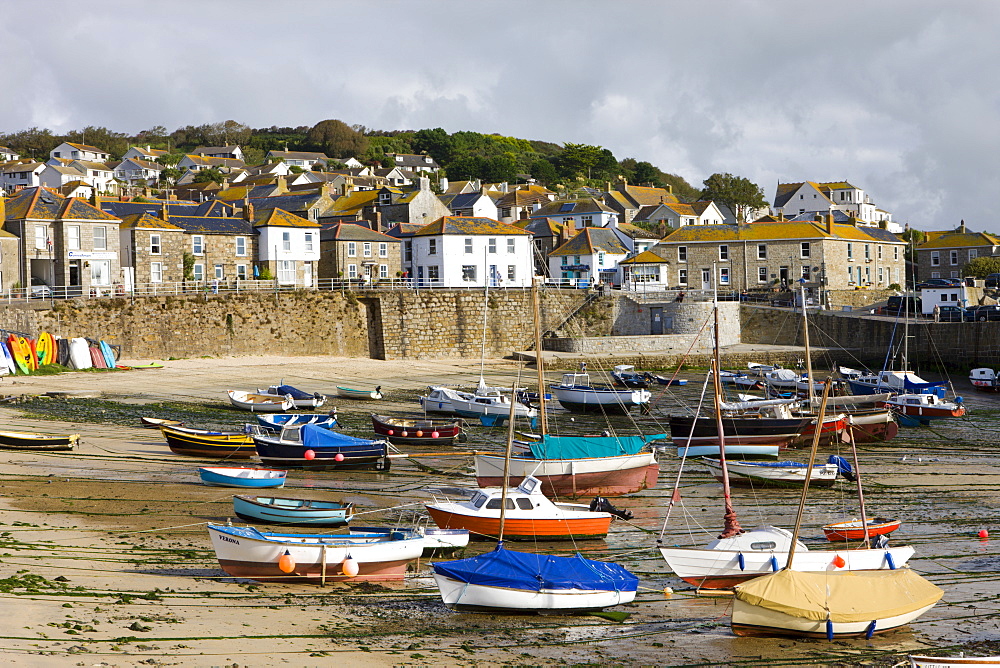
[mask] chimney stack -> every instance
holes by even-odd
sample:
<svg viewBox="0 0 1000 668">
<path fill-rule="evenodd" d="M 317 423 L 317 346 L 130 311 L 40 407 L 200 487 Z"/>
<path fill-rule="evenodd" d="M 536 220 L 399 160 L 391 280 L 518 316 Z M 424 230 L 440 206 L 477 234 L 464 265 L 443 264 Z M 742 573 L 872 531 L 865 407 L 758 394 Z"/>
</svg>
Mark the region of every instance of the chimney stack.
<svg viewBox="0 0 1000 668">
<path fill-rule="evenodd" d="M 245 220 L 252 224 L 254 221 L 254 208 L 253 204 L 247 201 L 244 207 L 244 216 Z"/>
<path fill-rule="evenodd" d="M 166 204 L 161 205 L 160 216 L 161 219 L 166 222 L 169 220 L 168 208 Z"/>
<path fill-rule="evenodd" d="M 964 234 L 967 232 L 965 223 L 963 218 L 960 222 L 960 227 L 959 225 L 958 231 L 959 233 Z"/>
<path fill-rule="evenodd" d="M 825 228 L 826 234 L 833 235 L 834 216 L 831 211 L 826 218 L 826 223 Z"/>
</svg>

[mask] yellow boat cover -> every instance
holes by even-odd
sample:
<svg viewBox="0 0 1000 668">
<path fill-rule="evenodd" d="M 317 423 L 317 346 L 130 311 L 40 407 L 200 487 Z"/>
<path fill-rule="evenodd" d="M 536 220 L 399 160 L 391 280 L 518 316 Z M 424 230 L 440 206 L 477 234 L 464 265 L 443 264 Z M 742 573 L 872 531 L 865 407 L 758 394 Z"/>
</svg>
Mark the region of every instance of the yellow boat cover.
<svg viewBox="0 0 1000 668">
<path fill-rule="evenodd" d="M 786 570 L 756 578 L 736 586 L 736 598 L 749 604 L 800 618 L 820 621 L 829 619 L 836 623 L 861 622 L 887 618 L 907 613 L 936 603 L 943 595 L 944 591 L 907 567 L 894 570 L 819 572 L 803 572 Z"/>
</svg>

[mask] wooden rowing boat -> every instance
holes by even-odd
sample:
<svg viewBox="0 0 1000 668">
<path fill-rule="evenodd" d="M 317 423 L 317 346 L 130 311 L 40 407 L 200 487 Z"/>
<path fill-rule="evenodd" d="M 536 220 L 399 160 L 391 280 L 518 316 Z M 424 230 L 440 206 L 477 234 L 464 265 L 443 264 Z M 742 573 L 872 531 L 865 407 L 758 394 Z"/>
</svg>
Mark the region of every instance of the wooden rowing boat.
<svg viewBox="0 0 1000 668">
<path fill-rule="evenodd" d="M 234 514 L 247 521 L 288 526 L 304 526 L 327 527 L 344 525 L 349 522 L 354 511 L 354 505 L 350 503 L 329 502 L 305 499 L 237 495 L 233 497 Z"/>
<path fill-rule="evenodd" d="M 828 540 L 833 542 L 846 541 L 862 541 L 865 537 L 865 532 L 860 521 L 852 520 L 824 525 L 822 528 Z M 867 535 L 871 537 L 890 533 L 898 529 L 901 525 L 901 521 L 897 519 L 871 518 L 867 520 Z"/>
<path fill-rule="evenodd" d="M 0 448 L 4 449 L 19 450 L 50 451 L 65 451 L 74 449 L 79 441 L 79 434 L 61 435 L 42 434 L 21 432 L 0 431 Z"/>
<path fill-rule="evenodd" d="M 175 426 L 173 427 L 183 426 L 183 422 L 176 420 L 147 417 L 143 416 L 140 420 L 141 425 L 146 428 L 157 429 L 161 426 Z"/>
<path fill-rule="evenodd" d="M 381 400 L 383 397 L 381 390 L 381 386 L 377 386 L 374 390 L 359 389 L 337 386 L 336 390 L 339 397 L 358 400 Z"/>
<path fill-rule="evenodd" d="M 457 442 L 465 442 L 466 436 L 463 431 L 463 421 L 454 419 L 406 418 L 396 418 L 372 413 L 371 418 L 374 431 L 377 437 L 386 439 L 391 443 L 396 445 L 445 444 L 453 444 Z"/>
<path fill-rule="evenodd" d="M 290 395 L 280 396 L 264 394 L 259 394 L 242 391 L 229 390 L 227 393 L 233 406 L 240 409 L 255 412 L 265 412 L 270 413 L 291 410 L 294 406 L 294 401 Z"/>
<path fill-rule="evenodd" d="M 222 459 L 250 459 L 256 454 L 251 435 L 242 432 L 230 431 L 216 431 L 161 425 L 160 430 L 172 452 L 181 455 Z"/>
<path fill-rule="evenodd" d="M 254 468 L 230 467 L 202 467 L 198 469 L 201 480 L 208 485 L 249 488 L 270 488 L 283 486 L 288 472 L 282 470 Z"/>
</svg>

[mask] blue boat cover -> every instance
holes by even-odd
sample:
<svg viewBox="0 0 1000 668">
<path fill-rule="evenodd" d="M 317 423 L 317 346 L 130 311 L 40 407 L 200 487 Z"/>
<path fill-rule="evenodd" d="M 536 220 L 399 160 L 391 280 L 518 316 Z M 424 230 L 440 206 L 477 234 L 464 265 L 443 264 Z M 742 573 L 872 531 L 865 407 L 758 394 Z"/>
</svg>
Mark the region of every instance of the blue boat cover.
<svg viewBox="0 0 1000 668">
<path fill-rule="evenodd" d="M 537 459 L 573 459 L 630 455 L 636 454 L 649 442 L 668 438 L 666 434 L 643 436 L 558 436 L 546 435 L 531 444 L 531 453 Z"/>
<path fill-rule="evenodd" d="M 300 390 L 292 386 L 286 385 L 278 385 L 277 390 L 280 395 L 291 395 L 295 399 L 299 400 L 312 399 L 315 395 L 311 393 Z"/>
<path fill-rule="evenodd" d="M 585 559 L 579 553 L 572 557 L 563 557 L 506 550 L 500 542 L 494 551 L 471 558 L 431 564 L 436 573 L 469 584 L 537 591 L 544 589 L 573 589 L 611 591 L 637 591 L 638 577 L 616 564 Z"/>
<path fill-rule="evenodd" d="M 306 424 L 301 427 L 301 435 L 304 447 L 312 450 L 339 448 L 347 446 L 372 446 L 376 441 L 345 435 L 314 424 Z"/>
</svg>

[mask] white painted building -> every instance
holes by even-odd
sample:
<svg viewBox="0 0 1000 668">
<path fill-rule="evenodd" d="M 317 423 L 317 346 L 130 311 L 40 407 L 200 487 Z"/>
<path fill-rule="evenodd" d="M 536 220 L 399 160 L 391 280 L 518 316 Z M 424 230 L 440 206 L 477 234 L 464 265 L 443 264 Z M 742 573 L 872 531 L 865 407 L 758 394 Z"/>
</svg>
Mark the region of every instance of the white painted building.
<svg viewBox="0 0 1000 668">
<path fill-rule="evenodd" d="M 529 287 L 533 280 L 532 233 L 490 218 L 445 216 L 415 232 L 410 242 L 413 272 L 412 278 L 418 285 L 440 287 Z"/>
<path fill-rule="evenodd" d="M 114 177 L 122 181 L 134 184 L 143 183 L 151 186 L 156 184 L 159 180 L 163 167 L 157 163 L 137 158 L 129 158 L 123 160 L 114 168 L 113 173 Z"/>
<path fill-rule="evenodd" d="M 47 165 L 39 162 L 31 163 L 12 163 L 0 166 L 0 189 L 9 194 L 21 188 L 34 187 L 42 185 L 40 176 Z"/>
<path fill-rule="evenodd" d="M 804 215 L 808 216 L 818 213 L 827 214 L 839 211 L 855 218 L 860 225 L 867 226 L 882 227 L 892 233 L 899 234 L 903 232 L 902 226 L 893 222 L 891 213 L 877 207 L 863 190 L 847 182 L 807 182 L 778 184 L 772 209 L 776 213 L 792 219 Z"/>
<path fill-rule="evenodd" d="M 318 275 L 317 266 L 320 259 L 320 224 L 275 208 L 261 211 L 254 215 L 254 226 L 259 235 L 257 249 L 259 262 L 271 268 L 279 284 L 306 287 L 315 287 Z"/>
<path fill-rule="evenodd" d="M 64 142 L 50 151 L 50 158 L 90 161 L 97 162 L 104 162 L 111 159 L 111 154 L 99 148 L 87 145 L 68 142 Z"/>
<path fill-rule="evenodd" d="M 265 158 L 269 161 L 282 161 L 289 166 L 295 166 L 307 171 L 312 170 L 315 164 L 325 167 L 330 159 L 324 153 L 291 151 L 278 151 L 270 150 Z"/>
<path fill-rule="evenodd" d="M 615 228 L 600 227 L 602 228 L 586 227 L 581 230 L 571 239 L 557 248 L 549 254 L 549 264 L 550 276 L 555 279 L 560 279 L 574 285 L 589 285 L 599 281 L 611 285 L 621 285 L 619 263 L 629 256 L 630 250 Z"/>
</svg>

